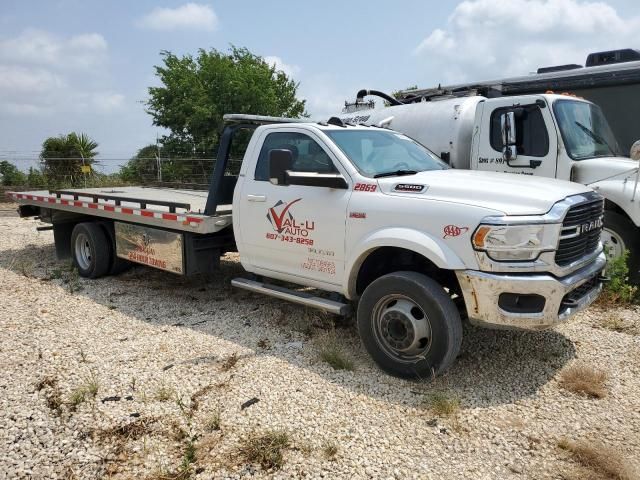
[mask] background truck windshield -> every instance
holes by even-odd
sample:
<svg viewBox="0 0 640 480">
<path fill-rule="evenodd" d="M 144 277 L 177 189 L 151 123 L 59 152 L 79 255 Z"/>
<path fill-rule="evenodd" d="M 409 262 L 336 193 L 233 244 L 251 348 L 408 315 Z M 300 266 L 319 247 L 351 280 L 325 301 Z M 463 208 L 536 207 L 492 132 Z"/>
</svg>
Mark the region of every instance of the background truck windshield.
<svg viewBox="0 0 640 480">
<path fill-rule="evenodd" d="M 345 129 L 324 131 L 337 145 L 363 175 L 372 177 L 381 174 L 398 171 L 413 171 L 440 170 L 450 168 L 434 154 L 418 143 L 400 133 L 375 130 L 357 130 Z"/>
<path fill-rule="evenodd" d="M 569 100 L 559 100 L 554 103 L 554 110 L 565 146 L 570 157 L 575 160 L 606 156 L 615 156 L 620 151 L 616 140 L 600 108 L 593 104 Z"/>
</svg>

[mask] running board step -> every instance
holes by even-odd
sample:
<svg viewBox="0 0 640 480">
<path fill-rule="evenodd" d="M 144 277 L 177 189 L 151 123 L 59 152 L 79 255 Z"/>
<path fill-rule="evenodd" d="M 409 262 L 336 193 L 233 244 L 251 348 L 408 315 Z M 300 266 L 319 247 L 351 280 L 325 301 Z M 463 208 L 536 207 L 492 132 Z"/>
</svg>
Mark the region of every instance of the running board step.
<svg viewBox="0 0 640 480">
<path fill-rule="evenodd" d="M 351 308 L 349 304 L 315 296 L 308 293 L 296 291 L 275 285 L 242 278 L 236 278 L 231 280 L 231 285 L 235 287 L 270 296 L 309 307 L 319 309 L 334 314 L 344 316 L 349 315 Z"/>
</svg>

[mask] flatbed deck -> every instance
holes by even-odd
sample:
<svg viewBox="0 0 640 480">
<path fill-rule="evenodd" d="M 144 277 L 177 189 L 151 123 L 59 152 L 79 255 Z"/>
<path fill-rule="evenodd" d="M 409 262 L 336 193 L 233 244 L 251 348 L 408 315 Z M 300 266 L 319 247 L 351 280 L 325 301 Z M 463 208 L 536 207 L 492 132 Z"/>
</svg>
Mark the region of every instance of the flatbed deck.
<svg viewBox="0 0 640 480">
<path fill-rule="evenodd" d="M 123 221 L 150 225 L 177 230 L 190 231 L 203 234 L 217 232 L 231 225 L 232 205 L 218 205 L 215 215 L 204 215 L 204 211 L 208 195 L 207 191 L 152 187 L 128 186 L 126 187 L 82 188 L 46 191 L 9 192 L 10 196 L 19 204 L 28 205 L 102 217 Z"/>
</svg>

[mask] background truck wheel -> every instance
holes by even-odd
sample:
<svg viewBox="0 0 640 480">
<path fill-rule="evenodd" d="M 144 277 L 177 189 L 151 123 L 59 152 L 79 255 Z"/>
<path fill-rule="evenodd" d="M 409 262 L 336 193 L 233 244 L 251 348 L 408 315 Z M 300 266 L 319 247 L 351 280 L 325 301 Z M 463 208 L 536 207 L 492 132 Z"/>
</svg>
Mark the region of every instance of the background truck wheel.
<svg viewBox="0 0 640 480">
<path fill-rule="evenodd" d="M 636 284 L 640 283 L 640 236 L 638 233 L 638 229 L 626 216 L 607 210 L 604 216 L 604 228 L 602 234 L 602 241 L 609 258 L 620 256 L 625 249 L 629 251 L 628 263 L 629 269 L 629 281 Z"/>
<path fill-rule="evenodd" d="M 402 271 L 385 275 L 372 282 L 365 290 L 358 305 L 357 322 L 360 337 L 367 351 L 383 371 L 395 376 L 405 378 L 428 378 L 443 372 L 453 363 L 460 349 L 462 337 L 462 327 L 459 313 L 451 299 L 440 285 L 426 276 L 415 272 Z"/>
<path fill-rule="evenodd" d="M 97 224 L 87 222 L 78 224 L 74 227 L 71 238 L 71 248 L 74 264 L 79 272 L 80 276 L 87 278 L 97 278 L 103 276 L 108 273 L 111 267 L 111 243 L 106 232 Z"/>
</svg>

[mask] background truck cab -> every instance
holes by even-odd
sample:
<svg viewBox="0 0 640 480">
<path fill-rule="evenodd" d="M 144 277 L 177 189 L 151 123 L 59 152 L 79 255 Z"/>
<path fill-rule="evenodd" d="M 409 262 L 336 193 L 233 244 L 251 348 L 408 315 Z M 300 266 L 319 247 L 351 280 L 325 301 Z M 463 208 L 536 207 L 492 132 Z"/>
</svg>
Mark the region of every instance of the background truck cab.
<svg viewBox="0 0 640 480">
<path fill-rule="evenodd" d="M 391 106 L 374 110 L 371 103 L 361 101 L 370 91 L 359 91 L 357 102 L 346 108 L 341 117 L 345 121 L 370 124 L 381 124 L 404 133 L 428 147 L 455 168 L 514 173 L 524 175 L 555 178 L 582 183 L 599 192 L 606 199 L 603 240 L 610 255 L 619 256 L 626 248 L 630 253 L 630 274 L 633 280 L 640 281 L 640 208 L 637 190 L 638 163 L 621 155 L 615 138 L 600 108 L 591 102 L 568 95 L 549 94 L 488 98 L 476 95 L 443 95 L 412 100 L 405 104 L 386 95 L 382 95 Z"/>
</svg>

